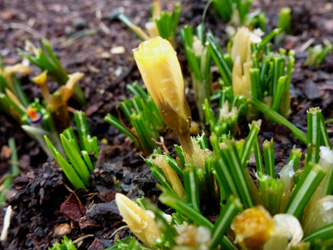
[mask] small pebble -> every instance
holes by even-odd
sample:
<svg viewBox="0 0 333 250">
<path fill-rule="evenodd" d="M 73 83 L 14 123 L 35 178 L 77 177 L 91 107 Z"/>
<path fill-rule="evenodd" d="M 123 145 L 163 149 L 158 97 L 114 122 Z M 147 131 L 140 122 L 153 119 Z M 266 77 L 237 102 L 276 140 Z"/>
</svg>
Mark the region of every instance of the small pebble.
<svg viewBox="0 0 333 250">
<path fill-rule="evenodd" d="M 119 46 L 111 48 L 110 52 L 112 53 L 110 54 L 121 54 L 125 53 L 125 48 L 122 46 Z"/>
<path fill-rule="evenodd" d="M 59 238 L 63 237 L 63 236 L 68 234 L 71 233 L 71 228 L 69 224 L 68 223 L 64 223 L 62 224 L 61 224 L 57 226 L 56 227 L 54 231 L 54 237 L 59 237 Z"/>
</svg>

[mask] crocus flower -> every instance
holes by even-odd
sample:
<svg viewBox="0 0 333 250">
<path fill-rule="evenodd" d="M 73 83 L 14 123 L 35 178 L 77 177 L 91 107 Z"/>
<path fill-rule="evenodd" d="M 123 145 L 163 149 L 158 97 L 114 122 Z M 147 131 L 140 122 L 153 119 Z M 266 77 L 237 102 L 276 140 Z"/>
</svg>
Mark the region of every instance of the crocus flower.
<svg viewBox="0 0 333 250">
<path fill-rule="evenodd" d="M 116 201 L 118 208 L 120 212 L 123 217 L 123 221 L 128 225 L 131 230 L 146 246 L 150 247 L 154 247 L 156 239 L 162 235 L 152 215 L 124 195 L 117 193 L 116 196 Z"/>
</svg>

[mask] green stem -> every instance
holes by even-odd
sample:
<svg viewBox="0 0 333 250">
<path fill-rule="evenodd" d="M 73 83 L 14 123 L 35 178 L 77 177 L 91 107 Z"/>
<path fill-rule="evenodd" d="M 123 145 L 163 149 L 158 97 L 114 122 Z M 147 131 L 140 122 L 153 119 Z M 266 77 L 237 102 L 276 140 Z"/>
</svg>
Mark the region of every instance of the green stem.
<svg viewBox="0 0 333 250">
<path fill-rule="evenodd" d="M 332 239 L 333 231 L 333 223 L 331 223 L 319 229 L 303 238 L 303 241 L 307 242 L 311 242 L 317 240 L 317 239 L 324 240 Z"/>
<path fill-rule="evenodd" d="M 282 76 L 278 78 L 277 89 L 273 97 L 272 109 L 277 112 L 279 112 L 280 106 L 281 108 L 281 103 L 283 95 L 284 90 L 285 88 L 287 76 Z"/>
<path fill-rule="evenodd" d="M 251 126 L 250 131 L 248 135 L 247 140 L 245 144 L 243 153 L 241 161 L 241 166 L 242 164 L 243 168 L 246 168 L 247 165 L 253 150 L 253 147 L 255 142 L 258 138 L 258 134 L 260 130 L 261 122 L 262 121 L 253 121 Z"/>
<path fill-rule="evenodd" d="M 299 164 L 302 154 L 302 153 L 301 149 L 296 148 L 294 147 L 291 151 L 290 155 L 288 159 L 288 163 L 290 163 L 292 160 L 293 170 L 296 171 L 298 167 L 298 165 Z"/>
<path fill-rule="evenodd" d="M 17 149 L 15 141 L 16 140 L 12 137 L 13 138 L 9 138 L 8 145 L 11 150 L 11 163 L 12 167 L 11 168 L 13 177 L 18 175 L 20 171 L 18 163 L 18 156 Z"/>
<path fill-rule="evenodd" d="M 262 95 L 263 93 L 260 82 L 259 69 L 257 68 L 252 68 L 250 69 L 251 85 L 251 93 L 253 97 L 259 100 L 262 100 Z"/>
<path fill-rule="evenodd" d="M 235 216 L 240 212 L 242 208 L 242 204 L 238 198 L 230 197 L 227 202 L 227 203 L 220 214 L 216 222 L 212 231 L 211 242 L 210 249 L 216 249 L 219 244 L 221 244 L 221 240 L 223 239 L 223 236 L 226 232 L 230 226 Z"/>
<path fill-rule="evenodd" d="M 186 197 L 187 203 L 191 205 L 196 211 L 200 211 L 200 207 L 199 190 L 198 182 L 197 177 L 196 169 L 195 167 L 191 167 L 184 170 L 184 184 L 186 195 Z"/>
<path fill-rule="evenodd" d="M 218 68 L 221 75 L 227 86 L 231 86 L 232 84 L 232 76 L 231 71 L 227 63 L 224 58 L 221 48 L 217 43 L 215 38 L 214 37 L 211 33 L 208 33 L 207 39 L 208 43 L 207 46 Z"/>
<path fill-rule="evenodd" d="M 296 187 L 292 195 L 285 211 L 285 213 L 291 214 L 298 218 L 300 218 L 305 207 L 308 202 L 311 198 L 313 194 L 324 177 L 326 173 L 320 166 L 312 164 L 310 161 L 308 165 L 305 169 L 301 178 L 298 182 Z"/>
<path fill-rule="evenodd" d="M 322 142 L 321 140 L 321 145 L 329 147 L 331 147 L 330 139 L 328 134 L 327 127 L 326 127 L 324 118 L 321 112 L 320 113 L 319 117 L 320 121 L 320 130 L 321 136 Z"/>
<path fill-rule="evenodd" d="M 257 173 L 264 173 L 264 170 L 263 165 L 261 152 L 260 150 L 258 138 L 257 137 L 254 143 L 254 154 L 255 158 L 256 166 Z"/>
<path fill-rule="evenodd" d="M 274 151 L 274 143 L 272 138 L 271 141 L 265 140 L 263 144 L 263 148 L 265 165 L 266 174 L 269 176 L 272 176 L 270 177 L 275 178 L 275 170 Z"/>
<path fill-rule="evenodd" d="M 254 206 L 255 205 L 248 181 L 244 172 L 248 170 L 242 167 L 238 154 L 237 149 L 234 143 L 230 141 L 226 141 L 227 147 L 227 148 L 223 150 L 222 155 L 227 158 L 228 164 L 228 166 L 231 170 L 232 177 L 235 184 L 237 184 L 239 196 L 245 208 L 249 208 Z"/>
<path fill-rule="evenodd" d="M 274 215 L 280 212 L 280 209 L 283 195 L 284 187 L 284 183 L 280 180 L 271 178 L 262 174 L 263 173 L 259 173 L 259 194 L 263 203 L 263 204 L 268 211 L 269 211 L 271 215 Z"/>
<path fill-rule="evenodd" d="M 320 116 L 321 112 L 320 108 L 310 108 L 307 112 L 307 126 L 308 130 L 307 143 L 308 147 L 307 148 L 307 163 L 309 162 L 318 163 L 319 161 L 319 150 L 321 138 L 320 129 Z"/>
<path fill-rule="evenodd" d="M 257 109 L 269 117 L 269 118 L 278 123 L 284 125 L 289 128 L 296 137 L 304 143 L 307 143 L 307 136 L 300 130 L 294 125 L 285 118 L 278 113 L 273 110 L 263 103 L 257 100 L 252 98 L 248 102 L 254 106 Z"/>
</svg>

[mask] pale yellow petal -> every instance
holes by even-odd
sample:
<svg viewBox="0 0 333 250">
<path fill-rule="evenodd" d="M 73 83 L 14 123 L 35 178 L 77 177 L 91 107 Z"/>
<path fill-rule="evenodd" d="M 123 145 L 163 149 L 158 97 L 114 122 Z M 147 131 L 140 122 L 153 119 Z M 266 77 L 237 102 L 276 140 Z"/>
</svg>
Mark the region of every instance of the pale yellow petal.
<svg viewBox="0 0 333 250">
<path fill-rule="evenodd" d="M 140 207 L 134 202 L 124 195 L 117 193 L 116 196 L 116 201 L 118 208 L 120 212 L 123 217 L 123 221 L 128 225 L 131 230 L 143 243 L 149 247 L 153 247 L 155 242 L 157 238 L 161 236 L 161 233 L 156 223 L 150 214 L 146 212 L 143 208 Z"/>
</svg>

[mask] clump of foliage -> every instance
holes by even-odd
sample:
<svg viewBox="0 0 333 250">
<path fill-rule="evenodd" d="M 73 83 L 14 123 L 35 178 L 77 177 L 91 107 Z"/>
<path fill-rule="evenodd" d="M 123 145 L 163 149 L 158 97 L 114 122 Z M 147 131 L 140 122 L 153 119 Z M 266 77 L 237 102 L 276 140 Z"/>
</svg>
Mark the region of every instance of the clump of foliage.
<svg viewBox="0 0 333 250">
<path fill-rule="evenodd" d="M 322 114 L 318 108 L 308 110 L 308 146 L 304 168 L 298 167 L 302 154 L 301 149 L 293 148 L 286 164 L 277 175 L 275 168 L 273 140 L 263 142 L 264 162 L 263 163 L 258 141 L 260 122 L 253 122 L 247 140 L 236 141 L 227 136 L 219 139 L 214 135 L 210 138 L 212 149 L 208 149 L 208 143 L 204 136 L 198 139 L 200 146 L 211 152 L 205 159 L 205 168 L 186 163 L 186 159 L 180 155 L 179 160 L 172 159 L 168 154 L 162 155 L 157 151 L 148 162 L 154 174 L 161 184 L 160 188 L 163 193 L 158 199 L 164 204 L 174 209 L 174 213 L 170 215 L 164 213 L 148 201 L 140 199 L 135 203 L 123 195 L 117 194 L 116 199 L 120 211 L 125 221 L 136 236 L 150 249 L 178 249 L 178 247 L 191 247 L 203 249 L 216 249 L 220 246 L 224 249 L 247 249 L 256 248 L 271 249 L 274 245 L 281 249 L 298 248 L 302 246 L 310 247 L 332 245 L 329 235 L 333 233 L 331 209 L 327 204 L 333 204 L 332 194 L 333 190 L 333 152 L 327 142 L 326 127 L 320 128 Z M 220 204 L 219 215 L 215 223 L 210 222 L 202 213 L 204 207 L 218 208 L 212 204 Z M 253 151 L 255 156 L 258 184 L 254 183 L 246 167 Z M 127 238 L 111 249 L 130 249 L 123 247 L 129 244 L 138 245 L 139 243 L 132 238 Z M 179 192 L 179 185 L 184 186 L 183 192 Z M 235 234 L 226 234 L 228 230 L 232 230 Z M 217 195 L 207 197 L 208 193 Z"/>
<path fill-rule="evenodd" d="M 238 27 L 245 26 L 258 27 L 265 32 L 266 29 L 266 23 L 265 25 L 266 16 L 264 12 L 258 11 L 250 13 L 250 9 L 252 4 L 252 0 L 213 0 L 213 4 L 218 14 L 224 21 L 229 22 L 234 25 Z"/>
<path fill-rule="evenodd" d="M 223 53 L 215 38 L 212 34 L 208 34 L 208 47 L 210 50 L 213 58 L 220 71 L 223 81 L 223 85 L 222 89 L 226 87 L 232 87 L 232 96 L 244 96 L 247 100 L 254 99 L 264 102 L 275 111 L 288 118 L 290 111 L 289 85 L 290 87 L 292 69 L 294 64 L 294 51 L 290 50 L 287 57 L 286 50 L 280 49 L 278 53 L 272 51 L 271 46 L 268 42 L 281 31 L 278 29 L 274 30 L 263 39 L 251 32 L 246 28 L 240 28 L 235 35 L 231 51 L 231 55 Z M 259 116 L 258 110 L 247 104 L 247 120 L 257 119 Z"/>
<path fill-rule="evenodd" d="M 137 147 L 138 147 L 146 154 L 152 153 L 156 145 L 152 139 L 159 140 L 159 133 L 163 130 L 165 126 L 162 120 L 161 116 L 155 103 L 151 96 L 144 91 L 136 81 L 132 84 L 128 84 L 127 89 L 135 96 L 129 99 L 125 99 L 119 103 L 119 106 L 125 116 L 126 120 L 130 122 L 131 128 L 127 126 L 120 120 L 110 114 L 105 117 L 105 120 L 113 126 L 132 139 Z"/>
<path fill-rule="evenodd" d="M 150 249 L 143 246 L 139 243 L 137 239 L 134 238 L 129 236 L 121 240 L 119 240 L 112 246 L 106 249 L 107 250 L 116 250 L 114 249 L 121 250 L 148 250 Z"/>
<path fill-rule="evenodd" d="M 123 13 L 118 16 L 119 20 L 121 21 L 137 35 L 137 37 L 143 41 L 146 41 L 157 36 L 159 36 L 170 41 L 175 47 L 176 43 L 176 35 L 179 17 L 181 7 L 180 3 L 176 4 L 173 12 L 168 13 L 165 11 L 161 11 L 160 0 L 154 0 L 151 10 L 152 16 L 145 26 L 147 30 L 148 34 L 142 30 L 139 26 L 136 25 L 125 15 Z"/>
<path fill-rule="evenodd" d="M 193 28 L 189 26 L 184 26 L 181 32 L 181 36 L 187 59 L 191 74 L 193 88 L 196 102 L 199 114 L 200 121 L 203 122 L 204 120 L 204 115 L 203 106 L 206 99 L 209 100 L 211 92 L 211 58 L 210 53 L 206 45 L 203 22 L 196 29 L 194 34 Z"/>
<path fill-rule="evenodd" d="M 235 96 L 231 86 L 227 86 L 221 85 L 222 89 L 215 92 L 215 93 L 219 100 L 218 108 L 218 112 L 216 117 L 212 108 L 210 106 L 207 98 L 203 107 L 205 113 L 205 117 L 206 125 L 209 125 L 211 133 L 215 134 L 219 137 L 225 134 L 229 133 L 234 136 L 238 130 L 238 119 L 241 117 L 246 115 L 247 107 L 247 102 L 245 96 Z"/>
<path fill-rule="evenodd" d="M 72 240 L 68 239 L 67 236 L 64 236 L 64 237 L 61 242 L 62 243 L 57 242 L 52 245 L 52 247 L 47 248 L 50 250 L 77 250 L 77 249 L 74 244 Z"/>
<path fill-rule="evenodd" d="M 65 153 L 64 154 L 58 151 L 58 150 L 52 143 L 46 135 L 45 140 L 48 146 L 54 157 L 63 170 L 66 176 L 76 190 L 81 188 L 86 189 L 91 186 L 90 179 L 90 175 L 93 171 L 99 154 L 99 149 L 97 141 L 97 137 L 92 137 L 90 134 L 85 114 L 82 112 L 76 112 L 74 114 L 79 137 L 79 144 L 76 138 L 72 126 L 63 131 L 60 135 L 61 142 Z M 67 162 L 66 157 L 68 160 Z"/>
<path fill-rule="evenodd" d="M 18 50 L 19 54 L 27 59 L 34 65 L 38 67 L 43 71 L 47 71 L 48 75 L 49 75 L 61 86 L 66 85 L 69 79 L 69 76 L 63 67 L 54 53 L 52 49 L 48 40 L 44 39 L 41 42 L 42 46 L 41 48 L 37 48 L 31 43 L 27 40 L 26 45 L 27 51 Z M 73 88 L 74 93 L 73 98 L 82 105 L 86 104 L 86 99 L 85 99 L 83 90 L 81 89 L 79 85 L 75 85 Z"/>
<path fill-rule="evenodd" d="M 328 54 L 332 51 L 333 46 L 330 43 L 326 45 L 325 46 L 323 49 L 322 45 L 317 45 L 308 49 L 308 55 L 304 64 L 307 66 L 319 67 L 323 62 Z"/>
<path fill-rule="evenodd" d="M 192 139 L 188 132 L 190 115 L 184 95 L 183 81 L 175 54 L 169 43 L 161 38 L 157 38 L 142 44 L 134 52 L 134 56 L 148 90 L 155 101 L 165 124 L 175 131 L 182 147 L 174 146 L 179 157 L 173 159 L 168 152 L 162 153 L 160 149 L 156 150 L 146 161 L 155 177 L 159 181 L 162 194 L 158 200 L 175 211 L 169 216 L 145 199 L 138 199 L 135 203 L 122 194 L 116 194 L 116 202 L 125 222 L 143 245 L 132 238 L 125 238 L 111 249 L 129 249 L 130 244 L 138 249 L 182 249 L 189 246 L 195 249 L 235 249 L 239 247 L 243 249 L 271 249 L 274 245 L 281 249 L 321 246 L 332 244 L 326 240 L 332 232 L 333 217 L 330 208 L 324 204 L 333 204 L 333 153 L 324 120 L 319 108 L 310 108 L 307 113 L 308 126 L 307 135 L 296 129 L 280 114 L 273 104 L 271 109 L 258 96 L 273 89 L 274 83 L 285 81 L 291 71 L 283 60 L 285 53 L 280 51 L 281 55 L 274 57 L 266 43 L 279 31 L 274 31 L 263 43 L 248 45 L 252 51 L 250 55 L 242 53 L 236 55 L 238 62 L 243 54 L 246 63 L 247 57 L 251 58 L 251 67 L 248 73 L 256 88 L 249 88 L 257 93 L 248 97 L 248 103 L 269 118 L 287 125 L 307 146 L 303 168 L 299 168 L 302 151 L 294 147 L 285 166 L 277 174 L 274 156 L 274 140 L 266 141 L 262 144 L 263 158 L 260 148 L 258 136 L 261 124 L 260 120 L 252 122 L 247 140 L 234 140 L 227 134 L 212 133 L 209 144 L 205 134 Z M 237 92 L 231 84 L 220 91 L 220 99 L 238 102 L 229 98 L 236 95 L 230 91 Z M 252 152 L 255 156 L 256 174 L 255 183 L 247 169 Z M 219 214 L 214 224 L 204 216 L 208 211 Z M 223 59 L 220 65 L 222 69 L 231 62 L 232 55 L 228 60 Z M 151 53 L 156 47 L 164 49 L 158 54 Z M 263 92 L 256 89 L 261 86 L 260 75 L 265 88 Z M 269 62 L 258 62 L 261 55 Z M 273 73 L 269 73 L 266 67 L 270 67 Z M 212 111 L 206 101 L 207 110 Z M 324 219 L 316 219 L 318 214 Z M 212 48 L 212 54 L 217 52 Z M 233 230 L 232 234 L 226 233 Z"/>
<path fill-rule="evenodd" d="M 278 23 L 277 28 L 281 29 L 283 33 L 288 34 L 292 34 L 291 16 L 291 10 L 289 7 L 285 7 L 280 10 L 280 14 Z"/>
<path fill-rule="evenodd" d="M 289 7 L 285 7 L 280 10 L 280 14 L 277 26 L 281 31 L 281 33 L 277 34 L 274 39 L 275 44 L 278 45 L 279 45 L 287 33 L 288 35 L 292 34 L 291 15 L 291 10 Z"/>
<path fill-rule="evenodd" d="M 47 135 L 59 149 L 61 148 L 58 133 L 60 132 L 69 126 L 69 115 L 67 107 L 67 102 L 72 95 L 75 84 L 83 77 L 83 73 L 75 73 L 68 76 L 68 80 L 66 84 L 62 86 L 51 95 L 46 85 L 47 79 L 47 72 L 45 71 L 39 75 L 33 78 L 33 81 L 39 85 L 44 99 L 43 104 L 37 97 L 31 104 L 24 92 L 20 82 L 16 77 L 14 73 L 20 73 L 24 75 L 30 74 L 31 70 L 30 68 L 21 64 L 17 64 L 13 66 L 5 66 L 0 62 L 0 108 L 10 115 L 22 125 L 22 129 L 26 131 L 30 136 L 38 141 L 45 152 L 50 157 L 51 153 L 48 149 L 42 136 Z"/>
</svg>

